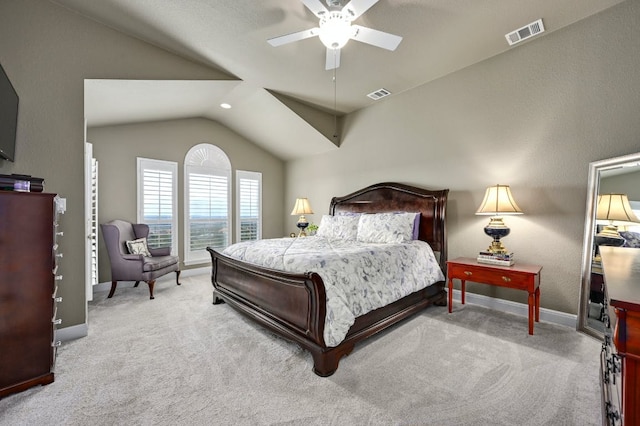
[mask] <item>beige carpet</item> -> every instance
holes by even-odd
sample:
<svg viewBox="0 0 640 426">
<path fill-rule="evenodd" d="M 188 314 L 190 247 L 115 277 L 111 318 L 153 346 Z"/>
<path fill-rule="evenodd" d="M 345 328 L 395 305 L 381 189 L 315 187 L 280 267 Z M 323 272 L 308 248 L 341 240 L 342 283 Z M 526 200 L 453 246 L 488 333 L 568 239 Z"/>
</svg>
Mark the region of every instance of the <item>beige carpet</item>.
<svg viewBox="0 0 640 426">
<path fill-rule="evenodd" d="M 0 425 L 402 425 L 600 425 L 600 398 L 598 378 L 600 342 L 573 330 L 543 322 L 536 325 L 534 337 L 527 334 L 527 319 L 471 305 L 459 306 L 449 315 L 444 307 L 430 307 L 418 315 L 356 347 L 350 356 L 343 359 L 337 372 L 327 379 L 314 376 L 310 354 L 254 325 L 226 305 L 212 305 L 209 276 L 187 277 L 179 288 L 169 281 L 156 284 L 155 300 L 149 300 L 146 287 L 119 289 L 111 300 L 101 293 L 89 307 L 89 336 L 63 345 L 58 352 L 55 383 L 0 399 Z"/>
</svg>

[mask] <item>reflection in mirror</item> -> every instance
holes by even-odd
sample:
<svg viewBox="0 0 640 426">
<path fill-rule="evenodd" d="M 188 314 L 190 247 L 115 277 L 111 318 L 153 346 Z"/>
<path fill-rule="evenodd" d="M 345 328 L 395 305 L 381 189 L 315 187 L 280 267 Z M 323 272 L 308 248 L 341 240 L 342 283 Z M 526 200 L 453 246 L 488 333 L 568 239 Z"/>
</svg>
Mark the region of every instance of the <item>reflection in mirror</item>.
<svg viewBox="0 0 640 426">
<path fill-rule="evenodd" d="M 640 153 L 589 163 L 589 170 L 582 268 L 581 288 L 578 321 L 578 329 L 601 339 L 604 328 L 602 320 L 604 296 L 602 269 L 598 257 L 597 243 L 604 245 L 622 245 L 640 249 L 640 223 L 634 223 L 640 215 Z M 628 202 L 622 210 L 632 210 L 624 212 L 614 208 L 608 201 L 620 201 L 620 205 L 625 204 L 625 197 L 606 197 L 611 194 L 624 194 Z M 612 208 L 603 208 L 605 204 Z M 599 197 L 601 202 L 598 207 Z"/>
</svg>

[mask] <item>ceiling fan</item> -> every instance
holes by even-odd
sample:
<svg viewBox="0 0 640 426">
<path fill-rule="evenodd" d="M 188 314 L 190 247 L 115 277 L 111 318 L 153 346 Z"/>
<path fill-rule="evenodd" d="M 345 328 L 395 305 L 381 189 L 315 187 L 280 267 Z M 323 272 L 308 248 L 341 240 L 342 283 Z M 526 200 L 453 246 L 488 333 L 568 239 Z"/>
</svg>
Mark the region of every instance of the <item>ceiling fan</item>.
<svg viewBox="0 0 640 426">
<path fill-rule="evenodd" d="M 354 21 L 380 0 L 352 0 L 342 7 L 340 0 L 326 0 L 327 8 L 322 4 L 321 0 L 300 0 L 304 5 L 320 19 L 318 27 L 269 39 L 268 43 L 275 47 L 316 36 L 318 36 L 327 49 L 325 70 L 338 68 L 340 64 L 340 50 L 350 39 L 369 44 L 392 51 L 396 49 L 403 37 L 357 25 L 352 25 L 352 21 Z"/>
</svg>

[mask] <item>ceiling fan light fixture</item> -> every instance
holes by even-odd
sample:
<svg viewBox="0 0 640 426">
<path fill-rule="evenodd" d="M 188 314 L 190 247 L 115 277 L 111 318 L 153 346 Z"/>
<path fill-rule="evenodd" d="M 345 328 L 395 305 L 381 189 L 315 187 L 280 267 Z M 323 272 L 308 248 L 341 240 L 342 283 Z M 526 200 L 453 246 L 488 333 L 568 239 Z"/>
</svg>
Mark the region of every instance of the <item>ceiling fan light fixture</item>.
<svg viewBox="0 0 640 426">
<path fill-rule="evenodd" d="M 319 25 L 320 29 L 319 33 L 319 37 L 322 43 L 329 49 L 340 49 L 347 43 L 354 33 L 354 30 L 351 26 L 351 21 L 340 12 L 332 11 L 321 18 Z"/>
</svg>

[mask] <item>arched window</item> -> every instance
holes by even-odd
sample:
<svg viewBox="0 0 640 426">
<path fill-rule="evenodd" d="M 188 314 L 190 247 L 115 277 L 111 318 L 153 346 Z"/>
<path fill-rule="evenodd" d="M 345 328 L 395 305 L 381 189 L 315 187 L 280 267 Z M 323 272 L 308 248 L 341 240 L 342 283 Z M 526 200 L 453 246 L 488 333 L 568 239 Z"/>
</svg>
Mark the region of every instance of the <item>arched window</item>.
<svg viewBox="0 0 640 426">
<path fill-rule="evenodd" d="M 206 249 L 207 245 L 217 249 L 223 249 L 231 243 L 231 163 L 224 151 L 214 145 L 203 143 L 192 147 L 186 155 L 184 164 L 185 180 L 185 263 L 195 264 L 209 261 L 210 257 Z"/>
</svg>

